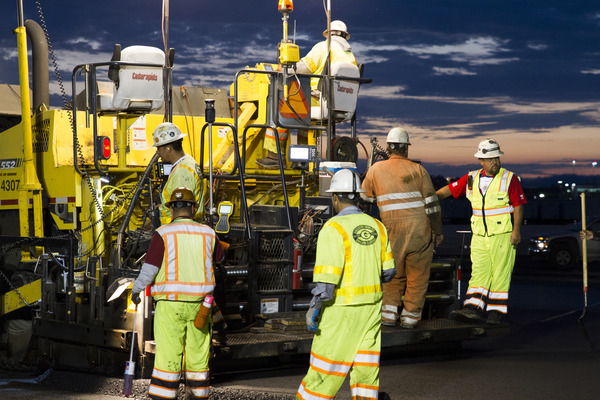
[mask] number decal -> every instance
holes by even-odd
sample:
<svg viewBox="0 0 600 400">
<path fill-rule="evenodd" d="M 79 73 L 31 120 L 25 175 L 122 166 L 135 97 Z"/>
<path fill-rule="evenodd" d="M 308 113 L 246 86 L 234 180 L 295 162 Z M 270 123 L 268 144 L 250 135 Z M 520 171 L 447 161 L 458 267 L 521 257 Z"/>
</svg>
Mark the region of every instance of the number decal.
<svg viewBox="0 0 600 400">
<path fill-rule="evenodd" d="M 4 160 L 0 160 L 0 170 L 10 170 L 20 166 L 20 159 L 2 159 Z"/>
<path fill-rule="evenodd" d="M 0 189 L 3 191 L 13 191 L 18 190 L 20 180 L 3 180 L 1 184 L 0 185 Z"/>
</svg>

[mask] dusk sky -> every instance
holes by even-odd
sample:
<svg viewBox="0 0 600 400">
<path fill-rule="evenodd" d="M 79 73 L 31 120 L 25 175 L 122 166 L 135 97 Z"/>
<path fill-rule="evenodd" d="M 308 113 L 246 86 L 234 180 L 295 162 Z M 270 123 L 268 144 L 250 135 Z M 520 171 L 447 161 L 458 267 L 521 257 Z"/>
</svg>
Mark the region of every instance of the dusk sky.
<svg viewBox="0 0 600 400">
<path fill-rule="evenodd" d="M 370 137 L 377 134 L 382 145 L 390 127 L 405 126 L 411 137 L 410 157 L 421 161 L 432 175 L 459 176 L 480 165 L 473 156 L 480 140 L 490 136 L 499 141 L 504 152 L 503 165 L 525 178 L 575 173 L 583 175 L 596 174 L 592 162 L 600 157 L 600 1 L 510 0 L 441 0 L 421 1 L 389 0 L 332 0 L 332 18 L 344 20 L 351 35 L 350 42 L 359 63 L 365 64 L 365 76 L 374 81 L 361 87 L 357 112 L 359 134 L 366 147 Z M 237 70 L 261 62 L 274 62 L 282 30 L 276 0 L 171 0 L 170 46 L 176 49 L 174 83 L 178 85 L 228 88 Z M 86 1 L 40 0 L 62 77 L 69 89 L 71 71 L 76 64 L 111 60 L 113 44 L 162 46 L 161 29 L 161 0 Z M 296 41 L 303 57 L 317 41 L 322 40 L 326 21 L 322 0 L 296 0 L 291 18 L 291 34 L 296 20 Z M 0 19 L 0 83 L 18 84 L 16 36 L 11 33 L 17 23 L 16 1 L 3 1 Z M 25 18 L 40 22 L 34 1 L 25 0 Z M 51 93 L 58 94 L 58 86 L 51 68 Z M 52 107 L 60 107 L 60 101 L 53 101 Z"/>
</svg>

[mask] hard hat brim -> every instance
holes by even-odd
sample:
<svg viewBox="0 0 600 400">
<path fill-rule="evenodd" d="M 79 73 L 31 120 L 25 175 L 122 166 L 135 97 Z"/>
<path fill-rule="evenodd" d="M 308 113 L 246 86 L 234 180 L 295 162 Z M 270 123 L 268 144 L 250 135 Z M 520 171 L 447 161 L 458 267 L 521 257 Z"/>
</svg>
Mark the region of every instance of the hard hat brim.
<svg viewBox="0 0 600 400">
<path fill-rule="evenodd" d="M 335 189 L 329 189 L 325 191 L 328 193 L 366 193 L 364 192 L 366 191 L 359 187 L 354 192 L 350 191 L 342 191 Z"/>
<path fill-rule="evenodd" d="M 350 38 L 350 34 L 348 32 L 336 30 L 332 30 L 332 32 L 341 32 L 346 40 L 349 40 Z M 326 30 L 324 32 L 323 30 L 323 35 L 326 39 L 328 31 Z"/>
<path fill-rule="evenodd" d="M 502 151 L 498 150 L 497 151 L 491 152 L 484 154 L 479 151 L 473 155 L 479 159 L 485 159 L 496 158 L 501 156 L 505 154 Z"/>
<path fill-rule="evenodd" d="M 158 147 L 169 144 L 182 139 L 187 136 L 187 134 L 183 134 L 182 132 L 181 136 L 173 140 L 165 141 L 160 144 L 156 143 L 154 143 L 152 147 Z"/>
</svg>

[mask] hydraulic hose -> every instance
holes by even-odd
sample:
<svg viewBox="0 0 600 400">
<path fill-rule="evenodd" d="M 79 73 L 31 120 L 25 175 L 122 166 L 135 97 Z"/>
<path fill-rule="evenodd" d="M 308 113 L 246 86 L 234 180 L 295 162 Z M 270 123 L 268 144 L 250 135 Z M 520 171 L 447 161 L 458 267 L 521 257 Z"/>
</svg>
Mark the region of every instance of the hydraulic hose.
<svg viewBox="0 0 600 400">
<path fill-rule="evenodd" d="M 130 219 L 140 194 L 143 186 L 141 183 L 147 179 L 154 165 L 157 161 L 159 156 L 156 152 L 153 157 L 150 161 L 140 180 L 140 183 L 132 196 L 130 204 L 127 210 L 120 228 L 118 232 L 117 237 L 113 262 L 113 267 L 120 267 L 121 253 L 121 249 L 122 247 L 124 234 L 126 229 L 129 224 Z"/>
</svg>

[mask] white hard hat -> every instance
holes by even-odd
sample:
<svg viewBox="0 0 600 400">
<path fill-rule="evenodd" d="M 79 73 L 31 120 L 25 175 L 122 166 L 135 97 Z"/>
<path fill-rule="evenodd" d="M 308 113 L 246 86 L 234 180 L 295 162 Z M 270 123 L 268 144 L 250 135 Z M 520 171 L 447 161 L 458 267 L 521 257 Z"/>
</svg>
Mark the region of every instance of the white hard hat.
<svg viewBox="0 0 600 400">
<path fill-rule="evenodd" d="M 498 142 L 492 139 L 488 138 L 483 140 L 479 143 L 478 150 L 474 155 L 477 158 L 487 159 L 488 158 L 495 158 L 505 154 L 500 150 L 500 146 Z"/>
<path fill-rule="evenodd" d="M 409 138 L 408 134 L 405 129 L 399 127 L 395 127 L 390 130 L 387 136 L 387 140 L 385 141 L 389 144 L 392 143 L 405 144 L 410 145 Z"/>
<path fill-rule="evenodd" d="M 161 146 L 177 141 L 188 135 L 182 133 L 178 127 L 174 124 L 169 122 L 165 122 L 158 125 L 155 129 L 153 133 L 153 140 L 154 142 L 153 147 L 157 147 Z"/>
<path fill-rule="evenodd" d="M 332 34 L 337 34 L 345 38 L 345 39 L 349 39 L 351 35 L 347 32 L 347 28 L 345 23 L 340 20 L 335 20 L 331 22 L 330 27 Z M 323 31 L 323 36 L 327 37 L 327 30 Z"/>
<path fill-rule="evenodd" d="M 341 169 L 334 174 L 332 178 L 330 188 L 325 192 L 332 193 L 361 193 L 365 192 L 361 187 L 361 183 L 358 175 L 349 169 Z"/>
</svg>

